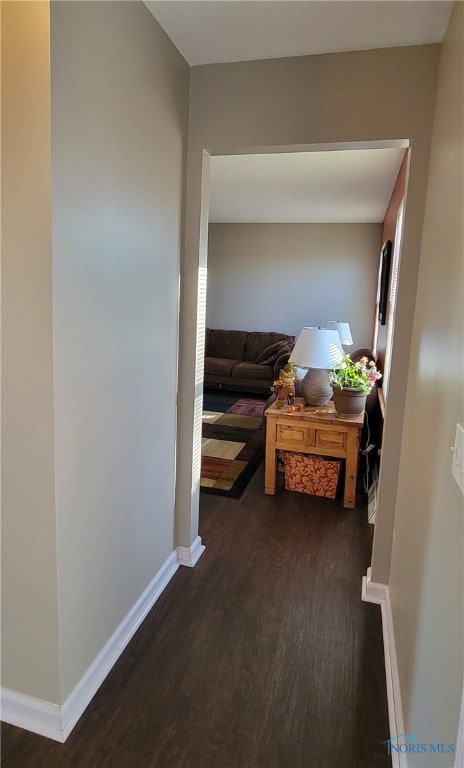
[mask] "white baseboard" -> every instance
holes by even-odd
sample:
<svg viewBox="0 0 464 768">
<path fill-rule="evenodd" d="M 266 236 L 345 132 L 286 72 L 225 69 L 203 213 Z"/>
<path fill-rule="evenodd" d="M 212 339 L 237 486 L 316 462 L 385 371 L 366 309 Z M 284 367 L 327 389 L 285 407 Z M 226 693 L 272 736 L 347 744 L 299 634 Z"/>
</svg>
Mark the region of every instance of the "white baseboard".
<svg viewBox="0 0 464 768">
<path fill-rule="evenodd" d="M 61 706 L 24 695 L 6 688 L 1 687 L 1 721 L 7 723 L 60 742 L 64 742 L 61 713 Z"/>
<path fill-rule="evenodd" d="M 198 536 L 189 547 L 179 546 L 177 548 L 177 552 L 178 564 L 189 567 L 194 567 L 203 553 L 205 549 L 200 536 Z"/>
<path fill-rule="evenodd" d="M 1 690 L 1 719 L 5 722 L 61 742 L 64 742 L 121 654 L 140 625 L 179 567 L 180 561 L 177 550 L 170 555 L 92 663 L 73 691 L 61 706 L 40 700 L 3 688 Z M 197 561 L 204 549 L 199 538 L 199 546 L 203 549 L 195 556 Z"/>
<path fill-rule="evenodd" d="M 389 717 L 390 738 L 404 733 L 404 725 L 399 680 L 393 622 L 389 590 L 387 585 L 371 582 L 371 569 L 368 567 L 367 574 L 362 580 L 362 601 L 378 604 L 381 606 L 385 662 L 387 696 Z M 391 759 L 393 768 L 407 768 L 407 758 L 406 754 L 392 751 Z"/>
<path fill-rule="evenodd" d="M 459 722 L 457 739 L 456 744 L 456 753 L 455 757 L 454 768 L 462 768 L 464 765 L 464 685 L 463 687 L 461 705 Z"/>
<path fill-rule="evenodd" d="M 64 741 L 73 728 L 136 631 L 178 569 L 177 557 L 175 551 L 169 556 L 108 641 L 70 695 L 63 704 L 61 710 L 64 737 Z"/>
</svg>

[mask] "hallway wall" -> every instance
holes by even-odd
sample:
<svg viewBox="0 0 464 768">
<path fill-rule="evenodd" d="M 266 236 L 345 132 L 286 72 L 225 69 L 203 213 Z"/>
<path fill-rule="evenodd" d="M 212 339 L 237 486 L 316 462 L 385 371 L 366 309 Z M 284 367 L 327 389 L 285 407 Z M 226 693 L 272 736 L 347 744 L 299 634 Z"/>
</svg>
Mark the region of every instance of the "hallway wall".
<svg viewBox="0 0 464 768">
<path fill-rule="evenodd" d="M 14 2 L 2 3 L 2 326 L 3 356 L 2 683 L 15 708 L 17 693 L 28 696 L 21 715 L 31 703 L 34 718 L 44 712 L 55 723 L 61 711 L 47 705 L 63 703 L 175 548 L 175 469 L 180 256 L 188 117 L 189 67 L 142 2 L 53 2 Z"/>
<path fill-rule="evenodd" d="M 2 28 L 2 133 L 2 226 L 1 239 L 2 261 L 2 607 L 1 615 L 2 686 L 51 701 L 59 701 L 57 579 L 54 452 L 51 215 L 50 130 L 50 73 L 49 2 L 2 2 L 1 6 Z"/>
<path fill-rule="evenodd" d="M 187 137 L 189 68 L 143 3 L 62 2 L 52 3 L 51 29 L 54 358 L 56 481 L 61 686 L 63 698 L 69 693 L 175 547 L 174 533 L 178 310 L 183 169 Z"/>
<path fill-rule="evenodd" d="M 404 425 L 391 567 L 390 586 L 406 733 L 415 733 L 417 742 L 456 743 L 464 670 L 464 611 L 463 602 L 464 538 L 463 534 L 464 502 L 462 494 L 451 473 L 452 455 L 450 449 L 454 443 L 456 423 L 464 424 L 464 236 L 463 215 L 464 121 L 462 97 L 464 90 L 464 4 L 459 2 L 455 6 L 441 52 L 428 185 Z M 408 765 L 435 768 L 438 763 L 437 754 L 408 755 Z M 454 754 L 439 757 L 440 765 L 453 766 Z"/>
</svg>

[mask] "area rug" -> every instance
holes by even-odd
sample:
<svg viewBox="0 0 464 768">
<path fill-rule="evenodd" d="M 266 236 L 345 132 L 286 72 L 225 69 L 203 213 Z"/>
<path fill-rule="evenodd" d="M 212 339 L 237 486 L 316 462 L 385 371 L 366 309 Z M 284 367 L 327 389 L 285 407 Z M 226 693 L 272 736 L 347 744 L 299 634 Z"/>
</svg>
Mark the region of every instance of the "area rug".
<svg viewBox="0 0 464 768">
<path fill-rule="evenodd" d="M 258 398 L 242 398 L 228 394 L 216 393 L 206 393 L 204 400 L 202 435 L 202 462 L 200 487 L 202 492 L 240 499 L 248 483 L 263 459 L 264 453 L 264 445 L 263 414 L 266 401 Z"/>
</svg>

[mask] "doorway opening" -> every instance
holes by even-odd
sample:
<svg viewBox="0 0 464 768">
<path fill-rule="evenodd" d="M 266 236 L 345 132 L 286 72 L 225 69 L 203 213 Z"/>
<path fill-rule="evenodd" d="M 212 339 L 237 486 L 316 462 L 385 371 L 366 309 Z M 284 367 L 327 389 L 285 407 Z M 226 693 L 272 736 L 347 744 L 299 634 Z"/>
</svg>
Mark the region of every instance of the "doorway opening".
<svg viewBox="0 0 464 768">
<path fill-rule="evenodd" d="M 203 372 L 205 329 L 207 322 L 208 239 L 211 181 L 211 165 L 218 159 L 226 158 L 240 162 L 243 157 L 254 158 L 269 154 L 281 156 L 299 153 L 335 153 L 349 150 L 357 152 L 361 161 L 363 150 L 390 149 L 399 149 L 404 153 L 410 144 L 407 140 L 379 142 L 366 142 L 343 144 L 316 145 L 293 147 L 273 147 L 271 151 L 267 148 L 251 148 L 247 150 L 233 150 L 212 155 L 204 151 L 203 155 L 201 189 L 201 208 L 199 213 L 197 286 L 195 310 L 196 315 L 194 400 L 191 419 L 193 446 L 193 462 L 189 485 L 190 491 L 190 513 L 189 526 L 191 531 L 198 527 L 198 515 L 201 456 L 202 407 L 203 395 Z M 296 324 L 298 328 L 310 324 L 320 324 L 319 318 L 309 319 L 302 317 Z M 367 346 L 373 347 L 373 328 Z M 375 309 L 372 301 L 370 322 L 372 327 L 372 319 Z M 290 293 L 292 280 L 290 275 L 288 282 Z M 320 320 L 325 321 L 332 318 L 323 316 Z M 359 346 L 364 346 L 360 341 Z"/>
</svg>

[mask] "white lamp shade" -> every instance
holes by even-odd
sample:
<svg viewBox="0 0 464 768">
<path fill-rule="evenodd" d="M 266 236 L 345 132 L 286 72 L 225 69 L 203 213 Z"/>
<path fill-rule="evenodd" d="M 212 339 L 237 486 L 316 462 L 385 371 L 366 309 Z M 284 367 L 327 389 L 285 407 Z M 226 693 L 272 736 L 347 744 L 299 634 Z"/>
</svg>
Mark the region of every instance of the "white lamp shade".
<svg viewBox="0 0 464 768">
<path fill-rule="evenodd" d="M 298 337 L 290 357 L 290 362 L 302 367 L 321 369 L 330 369 L 341 360 L 344 354 L 341 344 L 338 330 L 314 327 L 303 327 Z"/>
<path fill-rule="evenodd" d="M 337 330 L 339 334 L 342 345 L 352 345 L 353 341 L 351 333 L 349 324 L 348 322 L 332 321 L 328 321 L 326 324 L 326 328 L 329 329 Z"/>
</svg>

